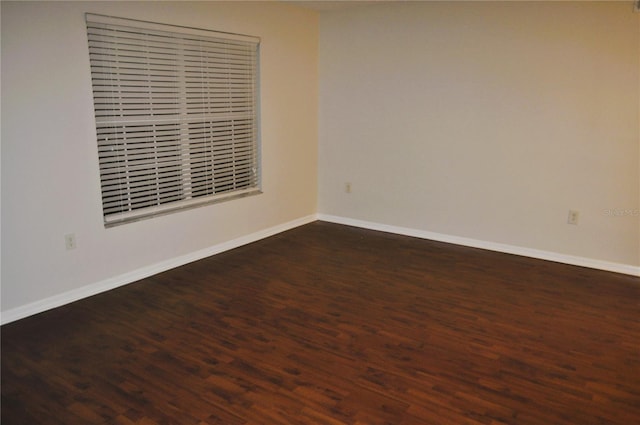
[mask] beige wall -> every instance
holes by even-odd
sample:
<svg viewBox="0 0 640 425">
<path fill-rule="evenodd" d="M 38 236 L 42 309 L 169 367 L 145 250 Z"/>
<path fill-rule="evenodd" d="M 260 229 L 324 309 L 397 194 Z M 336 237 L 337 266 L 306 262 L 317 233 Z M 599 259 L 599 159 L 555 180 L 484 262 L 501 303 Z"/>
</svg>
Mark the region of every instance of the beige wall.
<svg viewBox="0 0 640 425">
<path fill-rule="evenodd" d="M 632 3 L 554 2 L 409 2 L 325 12 L 320 17 L 319 213 L 329 215 L 632 266 L 640 265 L 639 89 L 640 15 L 633 12 Z M 566 224 L 569 209 L 580 210 L 579 226 Z M 344 182 L 352 182 L 352 194 L 344 193 Z M 608 210 L 629 211 L 619 216 L 606 214 Z"/>
<path fill-rule="evenodd" d="M 640 14 L 631 13 L 631 3 L 446 2 L 378 4 L 324 12 L 318 27 L 318 13 L 280 2 L 209 2 L 2 2 L 1 255 L 2 313 L 15 317 L 69 301 L 70 297 L 90 294 L 149 272 L 243 240 L 313 218 L 316 213 L 634 266 L 640 266 L 640 220 L 636 214 L 606 215 L 606 210 L 637 211 L 640 207 L 640 65 Z M 263 194 L 107 229 L 103 228 L 84 12 L 91 12 L 261 36 Z M 78 248 L 65 252 L 64 234 L 76 233 Z M 569 208 L 581 211 L 579 226 L 565 224 Z M 352 182 L 352 194 L 344 193 L 344 182 Z"/>
<path fill-rule="evenodd" d="M 315 214 L 317 207 L 317 70 L 318 18 L 315 12 L 280 3 L 212 2 L 23 2 L 15 3 L 2 1 L 2 312 L 71 292 L 220 244 Z M 261 85 L 263 194 L 107 229 L 103 227 L 87 43 L 84 12 L 89 12 L 252 35 L 261 37 Z M 78 248 L 65 252 L 64 236 L 75 232 Z"/>
</svg>

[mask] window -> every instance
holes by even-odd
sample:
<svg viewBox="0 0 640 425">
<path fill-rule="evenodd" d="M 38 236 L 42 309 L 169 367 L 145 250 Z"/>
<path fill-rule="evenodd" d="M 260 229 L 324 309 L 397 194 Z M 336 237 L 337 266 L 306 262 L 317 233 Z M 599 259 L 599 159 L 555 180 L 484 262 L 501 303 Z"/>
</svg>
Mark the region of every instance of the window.
<svg viewBox="0 0 640 425">
<path fill-rule="evenodd" d="M 258 98 L 259 38 L 90 14 L 86 14 L 104 219 L 106 226 L 122 223 L 207 203 L 260 193 Z"/>
</svg>

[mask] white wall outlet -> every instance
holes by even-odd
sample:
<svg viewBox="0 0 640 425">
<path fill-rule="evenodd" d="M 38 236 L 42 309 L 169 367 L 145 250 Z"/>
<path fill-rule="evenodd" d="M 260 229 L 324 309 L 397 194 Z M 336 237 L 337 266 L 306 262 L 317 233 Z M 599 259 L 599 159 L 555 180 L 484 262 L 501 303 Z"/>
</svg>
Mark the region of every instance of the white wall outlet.
<svg viewBox="0 0 640 425">
<path fill-rule="evenodd" d="M 578 224 L 579 216 L 579 212 L 575 210 L 570 210 L 568 214 L 567 224 L 576 225 Z"/>
<path fill-rule="evenodd" d="M 351 193 L 352 191 L 352 184 L 349 182 L 345 182 L 344 187 L 345 194 L 346 193 Z"/>
<path fill-rule="evenodd" d="M 76 239 L 75 234 L 68 234 L 64 236 L 65 240 L 65 246 L 66 250 L 71 250 L 76 248 Z"/>
</svg>

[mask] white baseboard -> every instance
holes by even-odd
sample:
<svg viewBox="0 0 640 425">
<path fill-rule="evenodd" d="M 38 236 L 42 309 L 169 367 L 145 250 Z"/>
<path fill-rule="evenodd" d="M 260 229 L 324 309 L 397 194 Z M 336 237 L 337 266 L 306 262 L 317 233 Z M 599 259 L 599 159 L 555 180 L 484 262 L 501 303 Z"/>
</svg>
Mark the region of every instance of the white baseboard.
<svg viewBox="0 0 640 425">
<path fill-rule="evenodd" d="M 371 222 L 324 214 L 318 214 L 319 220 L 357 227 L 437 241 L 517 255 L 567 264 L 636 276 L 640 276 L 640 267 L 631 265 L 610 262 L 540 250 L 461 237 L 438 233 Z"/>
<path fill-rule="evenodd" d="M 324 214 L 313 214 L 194 252 L 95 283 L 2 312 L 0 318 L 2 325 L 98 294 L 192 262 L 257 241 L 311 222 L 318 220 L 432 240 L 545 260 L 636 276 L 640 276 L 640 267 L 604 261 L 497 243 L 383 224 Z"/>
<path fill-rule="evenodd" d="M 313 214 L 225 242 L 191 253 L 145 267 L 95 283 L 2 312 L 0 319 L 2 325 L 64 305 L 85 298 L 120 287 L 159 273 L 229 250 L 251 243 L 317 220 L 317 215 Z"/>
</svg>

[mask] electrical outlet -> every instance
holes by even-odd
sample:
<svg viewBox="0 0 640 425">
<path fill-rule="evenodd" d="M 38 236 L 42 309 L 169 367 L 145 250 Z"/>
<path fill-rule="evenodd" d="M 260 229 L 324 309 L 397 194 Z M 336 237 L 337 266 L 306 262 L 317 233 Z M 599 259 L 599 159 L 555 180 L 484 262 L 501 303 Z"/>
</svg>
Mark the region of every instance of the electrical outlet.
<svg viewBox="0 0 640 425">
<path fill-rule="evenodd" d="M 352 184 L 350 182 L 346 182 L 344 185 L 344 191 L 347 193 L 351 193 L 352 191 Z"/>
<path fill-rule="evenodd" d="M 578 223 L 579 216 L 579 212 L 575 210 L 570 210 L 568 214 L 568 216 L 567 223 L 573 225 L 577 225 Z"/>
<path fill-rule="evenodd" d="M 64 236 L 65 240 L 65 246 L 66 250 L 71 250 L 76 248 L 76 239 L 75 234 L 68 234 Z"/>
</svg>

